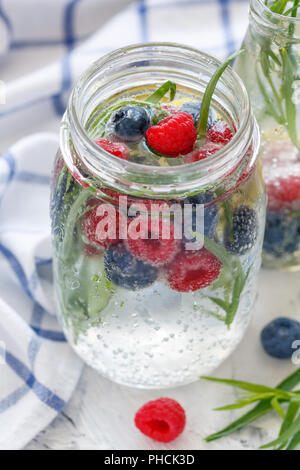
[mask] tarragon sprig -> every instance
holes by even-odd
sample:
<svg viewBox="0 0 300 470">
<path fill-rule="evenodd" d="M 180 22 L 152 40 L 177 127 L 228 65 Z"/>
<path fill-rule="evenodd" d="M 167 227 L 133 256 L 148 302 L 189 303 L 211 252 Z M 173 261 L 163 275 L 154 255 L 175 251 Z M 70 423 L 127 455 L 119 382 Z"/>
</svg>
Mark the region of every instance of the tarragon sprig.
<svg viewBox="0 0 300 470">
<path fill-rule="evenodd" d="M 300 391 L 293 391 L 296 386 L 300 383 L 300 369 L 299 369 L 274 388 L 256 384 L 234 380 L 213 378 L 209 377 L 202 377 L 202 379 L 235 387 L 247 393 L 235 403 L 217 409 L 217 411 L 230 410 L 242 408 L 257 402 L 259 403 L 251 410 L 222 430 L 207 437 L 205 441 L 210 442 L 229 435 L 242 429 L 273 410 L 275 410 L 282 419 L 282 425 L 279 432 L 278 438 L 267 444 L 261 447 L 264 449 L 272 447 L 276 449 L 294 450 L 300 442 Z M 287 404 L 286 411 L 282 408 Z"/>
</svg>

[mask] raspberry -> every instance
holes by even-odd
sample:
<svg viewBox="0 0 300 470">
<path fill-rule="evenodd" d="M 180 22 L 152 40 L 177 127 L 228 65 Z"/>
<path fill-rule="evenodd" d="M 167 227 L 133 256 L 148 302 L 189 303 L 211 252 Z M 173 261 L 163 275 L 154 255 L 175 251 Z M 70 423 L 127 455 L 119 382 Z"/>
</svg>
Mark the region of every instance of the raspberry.
<svg viewBox="0 0 300 470">
<path fill-rule="evenodd" d="M 171 261 L 176 254 L 180 250 L 181 241 L 175 239 L 175 231 L 174 224 L 170 221 L 170 233 L 164 233 L 162 218 L 159 220 L 157 228 L 151 222 L 151 218 L 147 217 L 142 218 L 142 222 L 139 226 L 139 239 L 133 239 L 133 234 L 131 234 L 129 224 L 128 237 L 128 245 L 129 249 L 134 256 L 143 261 L 158 266 L 166 264 Z"/>
<path fill-rule="evenodd" d="M 222 148 L 222 147 L 214 145 L 208 144 L 205 145 L 205 146 L 199 149 L 194 150 L 190 153 L 185 156 L 184 159 L 184 163 L 188 164 L 196 162 L 207 158 L 214 154 Z"/>
<path fill-rule="evenodd" d="M 220 121 L 215 122 L 212 127 L 208 130 L 206 138 L 208 142 L 209 141 L 213 143 L 220 143 L 225 145 L 230 142 L 230 141 L 233 137 L 233 133 L 232 131 L 223 121 L 219 120 Z"/>
<path fill-rule="evenodd" d="M 120 227 L 120 217 L 121 219 L 121 223 L 126 223 L 126 218 L 112 207 L 107 204 L 100 202 L 96 199 L 92 199 L 86 204 L 92 208 L 82 217 L 82 228 L 84 233 L 90 242 L 99 244 L 100 246 L 107 247 L 118 242 Z M 105 217 L 106 223 L 104 227 L 99 225 L 103 220 Z M 114 217 L 109 211 L 109 207 L 116 212 Z"/>
<path fill-rule="evenodd" d="M 205 288 L 212 284 L 220 275 L 222 264 L 215 256 L 204 248 L 198 251 L 187 251 L 179 253 L 168 267 L 167 276 L 168 282 L 171 288 L 179 292 L 186 292 L 197 291 L 198 289 Z"/>
<path fill-rule="evenodd" d="M 126 145 L 119 143 L 114 143 L 104 139 L 95 139 L 95 143 L 97 144 L 103 149 L 109 153 L 113 155 L 122 159 L 127 160 L 129 159 L 129 151 Z"/>
<path fill-rule="evenodd" d="M 177 401 L 169 398 L 161 398 L 150 402 L 149 402 L 139 409 L 135 416 L 135 425 L 142 433 L 156 441 L 167 443 L 176 439 L 183 431 L 185 427 L 186 421 L 185 411 Z"/>
<path fill-rule="evenodd" d="M 156 125 L 149 128 L 146 134 L 147 144 L 155 151 L 162 155 L 172 157 L 178 157 L 180 154 L 184 155 L 192 151 L 195 143 L 197 139 L 197 135 L 192 116 L 186 113 L 180 112 L 172 116 L 165 118 Z"/>
<path fill-rule="evenodd" d="M 295 209 L 300 208 L 300 177 L 292 175 L 288 178 L 281 178 L 268 184 L 267 189 L 269 201 L 269 208 L 274 210 L 289 209 L 292 207 Z"/>
</svg>

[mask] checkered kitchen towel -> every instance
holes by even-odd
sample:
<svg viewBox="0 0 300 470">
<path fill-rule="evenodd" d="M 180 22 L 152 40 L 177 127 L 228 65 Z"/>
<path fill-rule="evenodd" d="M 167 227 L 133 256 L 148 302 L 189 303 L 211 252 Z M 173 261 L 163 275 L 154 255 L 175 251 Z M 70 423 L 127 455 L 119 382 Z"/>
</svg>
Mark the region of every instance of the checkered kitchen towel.
<svg viewBox="0 0 300 470">
<path fill-rule="evenodd" d="M 240 0 L 150 0 L 133 3 L 128 0 L 0 0 L 0 246 L 0 449 L 21 449 L 62 410 L 75 388 L 83 365 L 67 345 L 55 319 L 51 278 L 51 257 L 48 208 L 50 171 L 58 144 L 57 134 L 61 117 L 66 107 L 67 99 L 75 79 L 91 62 L 112 49 L 140 41 L 172 41 L 186 43 L 223 58 L 237 48 L 246 30 L 248 1 Z M 3 105 L 5 88 L 6 101 Z"/>
</svg>

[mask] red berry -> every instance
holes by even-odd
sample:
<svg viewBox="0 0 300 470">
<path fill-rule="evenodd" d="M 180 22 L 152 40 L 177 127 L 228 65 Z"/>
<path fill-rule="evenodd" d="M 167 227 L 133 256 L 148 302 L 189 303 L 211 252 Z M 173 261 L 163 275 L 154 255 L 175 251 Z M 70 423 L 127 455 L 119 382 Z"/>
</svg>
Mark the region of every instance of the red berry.
<svg viewBox="0 0 300 470">
<path fill-rule="evenodd" d="M 269 208 L 274 210 L 289 209 L 293 208 L 296 209 L 300 208 L 300 176 L 293 175 L 286 178 L 280 178 L 274 181 L 270 182 L 267 186 L 267 190 L 269 201 Z"/>
<path fill-rule="evenodd" d="M 82 217 L 82 228 L 84 233 L 90 242 L 96 243 L 104 247 L 108 247 L 119 242 L 120 224 L 120 218 L 122 223 L 126 223 L 126 217 L 117 211 L 113 206 L 100 202 L 96 199 L 92 199 L 86 204 L 92 208 Z"/>
<path fill-rule="evenodd" d="M 167 275 L 168 282 L 171 288 L 179 292 L 186 292 L 197 291 L 198 289 L 205 288 L 212 284 L 220 275 L 222 264 L 215 256 L 204 248 L 198 251 L 183 251 L 177 255 L 168 268 Z"/>
<path fill-rule="evenodd" d="M 185 411 L 177 401 L 169 398 L 161 398 L 150 402 L 149 402 L 139 409 L 135 416 L 135 425 L 142 433 L 156 441 L 167 443 L 176 439 L 184 430 L 186 421 Z"/>
<path fill-rule="evenodd" d="M 95 139 L 95 143 L 97 144 L 103 149 L 109 153 L 113 155 L 122 159 L 127 160 L 129 159 L 129 151 L 126 145 L 125 145 L 121 143 L 114 143 L 104 139 Z"/>
<path fill-rule="evenodd" d="M 216 121 L 213 125 L 208 131 L 206 136 L 207 140 L 213 143 L 220 143 L 225 145 L 230 142 L 230 141 L 233 137 L 233 133 L 232 131 L 223 121 L 219 120 L 220 121 Z"/>
<path fill-rule="evenodd" d="M 170 221 L 170 230 L 164 231 L 164 225 L 161 218 L 158 222 L 157 226 L 151 223 L 151 218 L 146 216 L 141 218 L 141 222 L 138 226 L 138 230 L 131 232 L 131 226 L 128 227 L 128 245 L 129 249 L 134 256 L 147 263 L 155 265 L 163 265 L 169 263 L 179 251 L 181 243 L 180 239 L 175 239 L 175 231 L 174 224 Z M 140 233 L 138 239 L 134 239 L 137 231 Z M 169 219 L 164 219 L 169 223 Z M 135 220 L 133 220 L 132 224 L 135 224 Z"/>
<path fill-rule="evenodd" d="M 161 155 L 172 157 L 176 157 L 181 154 L 184 155 L 192 151 L 197 138 L 197 135 L 192 116 L 186 113 L 180 112 L 164 119 L 156 125 L 149 128 L 146 134 L 146 137 L 148 145 Z"/>
<path fill-rule="evenodd" d="M 184 157 L 184 162 L 187 164 L 193 163 L 207 158 L 214 154 L 222 148 L 222 147 L 214 145 L 208 144 L 205 145 L 205 146 L 200 149 L 197 149 L 188 154 Z"/>
</svg>

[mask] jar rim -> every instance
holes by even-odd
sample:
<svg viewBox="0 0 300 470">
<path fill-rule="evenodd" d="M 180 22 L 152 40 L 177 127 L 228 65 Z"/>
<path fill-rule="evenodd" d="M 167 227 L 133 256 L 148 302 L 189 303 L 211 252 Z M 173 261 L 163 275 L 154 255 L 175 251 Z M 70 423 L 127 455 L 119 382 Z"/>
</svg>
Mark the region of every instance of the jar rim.
<svg viewBox="0 0 300 470">
<path fill-rule="evenodd" d="M 62 124 L 61 133 L 61 146 L 64 156 L 69 153 L 65 159 L 69 169 L 73 162 L 70 153 L 66 147 L 66 140 L 71 136 L 76 151 L 78 144 L 85 153 L 84 165 L 96 176 L 100 178 L 104 176 L 109 185 L 115 178 L 119 178 L 123 185 L 135 184 L 137 191 L 147 189 L 147 182 L 140 183 L 141 177 L 147 177 L 154 192 L 156 191 L 166 193 L 170 192 L 170 185 L 178 184 L 177 178 L 178 174 L 189 181 L 197 181 L 199 188 L 208 184 L 207 177 L 213 167 L 218 169 L 216 177 L 221 177 L 221 173 L 228 174 L 236 162 L 234 156 L 241 152 L 243 146 L 249 148 L 253 139 L 253 135 L 256 135 L 256 151 L 252 160 L 257 159 L 259 141 L 257 125 L 252 113 L 249 97 L 245 87 L 239 76 L 229 67 L 223 75 L 220 81 L 231 80 L 234 84 L 236 93 L 242 100 L 239 125 L 232 139 L 226 146 L 210 157 L 206 159 L 193 163 L 167 167 L 159 166 L 151 166 L 123 160 L 108 153 L 99 147 L 89 135 L 78 114 L 78 104 L 84 92 L 86 82 L 93 79 L 100 70 L 107 66 L 112 67 L 114 63 L 139 52 L 152 54 L 156 52 L 160 55 L 164 52 L 177 54 L 187 54 L 201 64 L 212 66 L 216 69 L 221 65 L 221 61 L 195 48 L 175 43 L 163 42 L 153 42 L 132 45 L 116 50 L 104 56 L 90 66 L 78 80 L 71 95 L 68 108 Z M 163 183 L 156 186 L 153 177 L 154 173 L 156 178 L 163 177 Z M 242 146 L 240 141 L 248 135 L 248 142 Z M 180 189 L 184 190 L 184 185 L 179 182 Z M 82 152 L 77 152 L 80 157 Z"/>
<path fill-rule="evenodd" d="M 295 17 L 278 13 L 272 11 L 269 6 L 265 4 L 264 0 L 251 0 L 250 5 L 250 13 L 259 17 L 261 16 L 266 23 L 267 27 L 270 27 L 273 31 L 276 30 L 281 32 L 282 36 L 286 36 L 290 41 L 294 40 L 299 41 L 299 34 L 294 38 L 288 37 L 288 32 L 291 25 L 293 25 L 299 28 L 300 22 L 300 17 L 299 15 Z"/>
</svg>

